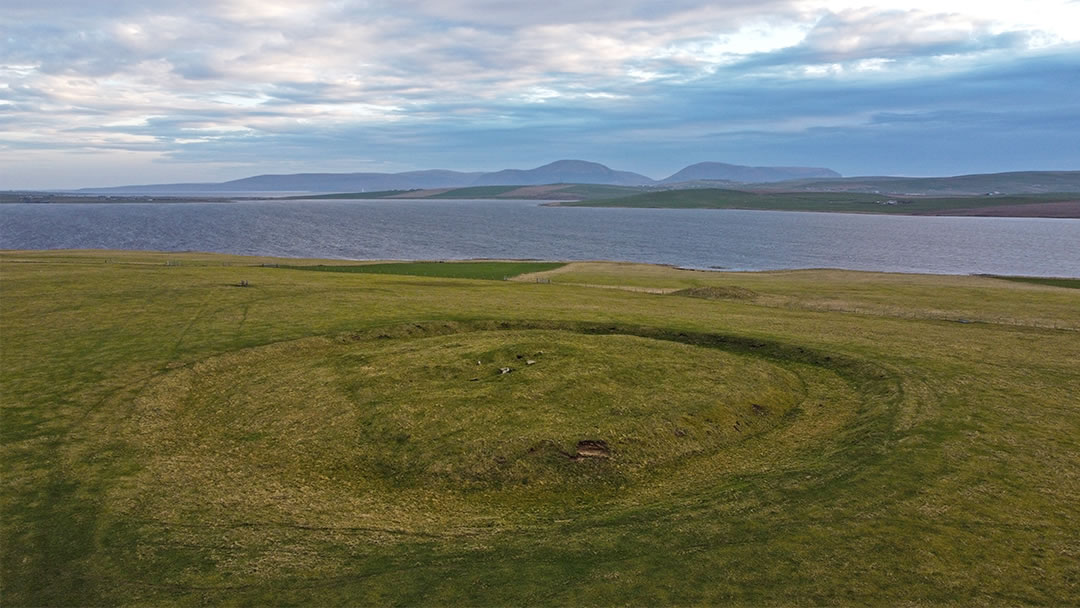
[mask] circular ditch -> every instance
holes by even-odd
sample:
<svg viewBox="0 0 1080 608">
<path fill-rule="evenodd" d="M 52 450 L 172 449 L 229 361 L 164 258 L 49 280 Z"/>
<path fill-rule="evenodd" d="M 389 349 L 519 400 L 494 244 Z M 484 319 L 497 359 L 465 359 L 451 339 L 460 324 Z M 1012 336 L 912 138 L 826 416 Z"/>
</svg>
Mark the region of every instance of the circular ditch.
<svg viewBox="0 0 1080 608">
<path fill-rule="evenodd" d="M 713 477 L 777 466 L 845 425 L 861 403 L 843 363 L 799 348 L 733 337 L 673 332 L 661 329 L 549 323 L 446 323 L 395 327 L 343 336 L 311 338 L 232 352 L 160 375 L 137 399 L 125 432 L 142 465 L 136 510 L 153 520 L 176 520 L 213 513 L 225 520 L 319 521 L 329 526 L 353 526 L 359 523 L 451 519 L 460 527 L 464 513 L 487 517 L 511 508 L 610 500 L 612 496 L 654 491 L 658 484 L 698 483 L 703 472 Z"/>
</svg>

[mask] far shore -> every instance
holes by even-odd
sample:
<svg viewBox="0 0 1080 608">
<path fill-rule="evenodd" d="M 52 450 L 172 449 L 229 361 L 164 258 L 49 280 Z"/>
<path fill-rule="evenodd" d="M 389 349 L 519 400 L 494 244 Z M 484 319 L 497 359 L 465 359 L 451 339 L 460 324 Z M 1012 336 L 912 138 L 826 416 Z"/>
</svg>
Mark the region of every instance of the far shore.
<svg viewBox="0 0 1080 608">
<path fill-rule="evenodd" d="M 979 207 L 928 211 L 894 211 L 888 212 L 872 210 L 859 211 L 814 209 L 766 209 L 746 207 L 730 207 L 696 208 L 694 209 L 716 209 L 762 211 L 787 211 L 803 213 L 836 213 L 876 215 L 930 216 L 943 217 L 986 217 L 1019 218 L 1070 219 L 1080 219 L 1080 200 L 1072 201 Z M 633 206 L 595 205 L 595 207 L 668 209 L 673 207 L 639 207 Z M 541 206 L 554 207 L 566 206 L 567 200 L 541 203 Z M 581 201 L 574 201 L 576 207 L 594 207 Z"/>
<path fill-rule="evenodd" d="M 617 201 L 576 199 L 554 200 L 542 196 L 548 193 L 542 186 L 528 191 L 522 187 L 520 197 L 475 197 L 475 200 L 534 200 L 541 206 L 553 207 L 568 206 L 580 207 L 725 209 L 767 211 L 792 211 L 818 213 L 851 213 L 881 215 L 1028 218 L 1080 219 L 1080 199 L 1017 204 L 985 205 L 971 207 L 927 210 L 881 209 L 843 209 L 813 208 L 809 209 L 771 208 L 730 205 L 682 207 L 658 205 L 619 205 Z M 89 195 L 38 193 L 0 193 L 0 204 L 95 204 L 138 203 L 147 204 L 220 203 L 287 200 L 292 201 L 308 200 L 298 196 L 280 197 L 266 196 L 210 197 L 167 195 Z M 360 198 L 355 195 L 311 195 L 314 200 L 350 200 L 452 200 L 456 199 L 433 198 L 429 195 L 446 193 L 445 189 L 403 193 L 393 196 Z"/>
</svg>

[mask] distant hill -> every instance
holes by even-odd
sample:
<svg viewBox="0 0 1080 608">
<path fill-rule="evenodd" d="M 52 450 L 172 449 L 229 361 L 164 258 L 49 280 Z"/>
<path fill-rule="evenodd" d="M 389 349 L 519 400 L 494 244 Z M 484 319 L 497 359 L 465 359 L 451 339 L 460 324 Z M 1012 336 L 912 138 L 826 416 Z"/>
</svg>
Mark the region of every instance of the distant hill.
<svg viewBox="0 0 1080 608">
<path fill-rule="evenodd" d="M 530 170 L 509 169 L 483 175 L 476 180 L 473 185 L 481 186 L 488 185 L 538 185 L 564 183 L 620 185 L 629 186 L 647 185 L 655 183 L 652 179 L 636 173 L 613 170 L 599 163 L 577 160 L 561 160 Z"/>
<path fill-rule="evenodd" d="M 219 183 L 193 183 L 142 185 L 83 189 L 78 192 L 109 194 L 219 193 L 238 192 L 363 192 L 503 185 L 594 184 L 629 186 L 647 185 L 655 183 L 651 178 L 636 173 L 613 170 L 603 164 L 577 160 L 562 160 L 529 170 L 508 169 L 489 173 L 479 172 L 469 173 L 444 170 L 431 170 L 396 173 L 313 173 L 274 175 L 262 175 Z"/>
<path fill-rule="evenodd" d="M 276 175 L 263 175 L 222 183 L 229 189 L 244 191 L 344 191 L 357 189 L 382 190 L 417 188 L 461 187 L 470 185 L 482 173 L 466 173 L 443 170 L 428 170 L 393 174 L 379 173 L 359 173 L 339 174 L 327 173 Z"/>
<path fill-rule="evenodd" d="M 701 180 L 722 180 L 730 182 L 753 183 L 761 183 L 778 182 L 787 180 L 811 178 L 840 178 L 840 174 L 830 169 L 810 167 L 757 167 L 737 165 L 717 162 L 701 162 L 687 167 L 661 181 L 661 183 L 674 183 Z"/>
<path fill-rule="evenodd" d="M 184 193 L 210 192 L 337 192 L 384 190 L 399 190 L 419 188 L 459 187 L 471 185 L 483 173 L 467 173 L 444 170 L 428 170 L 399 173 L 312 173 L 276 175 L 272 174 L 256 176 L 218 183 L 161 184 L 82 189 L 83 192 L 125 194 Z"/>
<path fill-rule="evenodd" d="M 1051 192 L 1080 192 L 1080 171 L 1034 171 L 927 178 L 887 177 L 843 177 L 828 168 L 796 167 L 754 167 L 711 162 L 693 164 L 658 182 L 638 173 L 614 170 L 600 163 L 578 160 L 561 160 L 533 169 L 508 169 L 492 172 L 461 172 L 446 170 L 428 170 L 397 173 L 311 173 L 256 176 L 219 183 L 156 184 L 82 189 L 79 193 L 118 195 L 228 195 L 232 193 L 353 193 L 504 186 L 535 186 L 557 184 L 578 184 L 634 187 L 651 186 L 663 189 L 679 189 L 709 187 L 779 191 L 887 193 L 905 195 L 1025 194 Z"/>
</svg>

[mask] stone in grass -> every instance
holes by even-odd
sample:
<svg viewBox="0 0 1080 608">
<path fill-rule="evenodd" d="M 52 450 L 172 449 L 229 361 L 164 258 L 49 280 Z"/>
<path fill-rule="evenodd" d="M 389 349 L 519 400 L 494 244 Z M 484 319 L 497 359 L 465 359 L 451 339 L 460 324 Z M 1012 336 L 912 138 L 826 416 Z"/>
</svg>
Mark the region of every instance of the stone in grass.
<svg viewBox="0 0 1080 608">
<path fill-rule="evenodd" d="M 499 371 L 500 374 L 507 374 L 514 370 L 511 369 L 513 368 L 506 367 L 502 367 Z"/>
</svg>

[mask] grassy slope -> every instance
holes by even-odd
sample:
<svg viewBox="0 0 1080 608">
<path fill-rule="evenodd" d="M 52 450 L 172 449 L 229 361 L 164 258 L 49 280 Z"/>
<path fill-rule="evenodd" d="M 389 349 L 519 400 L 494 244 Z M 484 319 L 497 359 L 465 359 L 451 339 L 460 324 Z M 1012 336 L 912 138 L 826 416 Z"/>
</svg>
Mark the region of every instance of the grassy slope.
<svg viewBox="0 0 1080 608">
<path fill-rule="evenodd" d="M 227 256 L 56 252 L 0 255 L 3 392 L 3 605 L 404 604 L 998 604 L 1071 604 L 1080 594 L 1077 519 L 1080 515 L 1080 376 L 1080 294 L 1076 290 L 978 277 L 933 277 L 821 271 L 743 274 L 691 273 L 636 265 L 572 264 L 547 274 L 553 284 L 449 280 L 370 274 L 295 272 Z M 573 282 L 620 287 L 739 287 L 737 299 L 685 297 L 582 287 Z M 596 432 L 618 449 L 609 461 L 572 462 L 557 454 Z M 746 406 L 754 398 L 791 413 L 778 420 Z M 554 440 L 531 453 L 515 442 L 531 436 Z M 747 439 L 727 425 L 732 418 L 755 426 Z M 516 356 L 542 351 L 535 366 L 522 366 Z M 968 325 L 938 320 L 961 317 L 984 321 Z M 786 393 L 806 398 L 785 406 Z"/>
<path fill-rule="evenodd" d="M 788 193 L 760 193 L 720 189 L 695 189 L 647 193 L 621 198 L 561 204 L 569 206 L 673 208 L 714 208 L 807 211 L 857 212 L 909 214 L 945 210 L 1052 202 L 1056 200 L 1076 200 L 1076 195 L 1030 195 L 1026 196 L 898 198 L 888 195 L 874 194 L 802 192 Z M 884 205 L 879 203 L 890 200 L 904 201 L 902 205 Z"/>
<path fill-rule="evenodd" d="M 1022 282 L 1068 288 L 1080 289 L 1080 279 L 1056 278 L 1034 277 L 1012 276 L 998 276 L 994 278 L 1012 281 Z"/>
<path fill-rule="evenodd" d="M 286 265 L 282 267 L 303 270 L 331 272 L 366 273 L 475 279 L 500 280 L 524 274 L 548 271 L 562 267 L 563 263 L 541 262 L 398 262 L 392 263 L 340 265 Z"/>
</svg>

